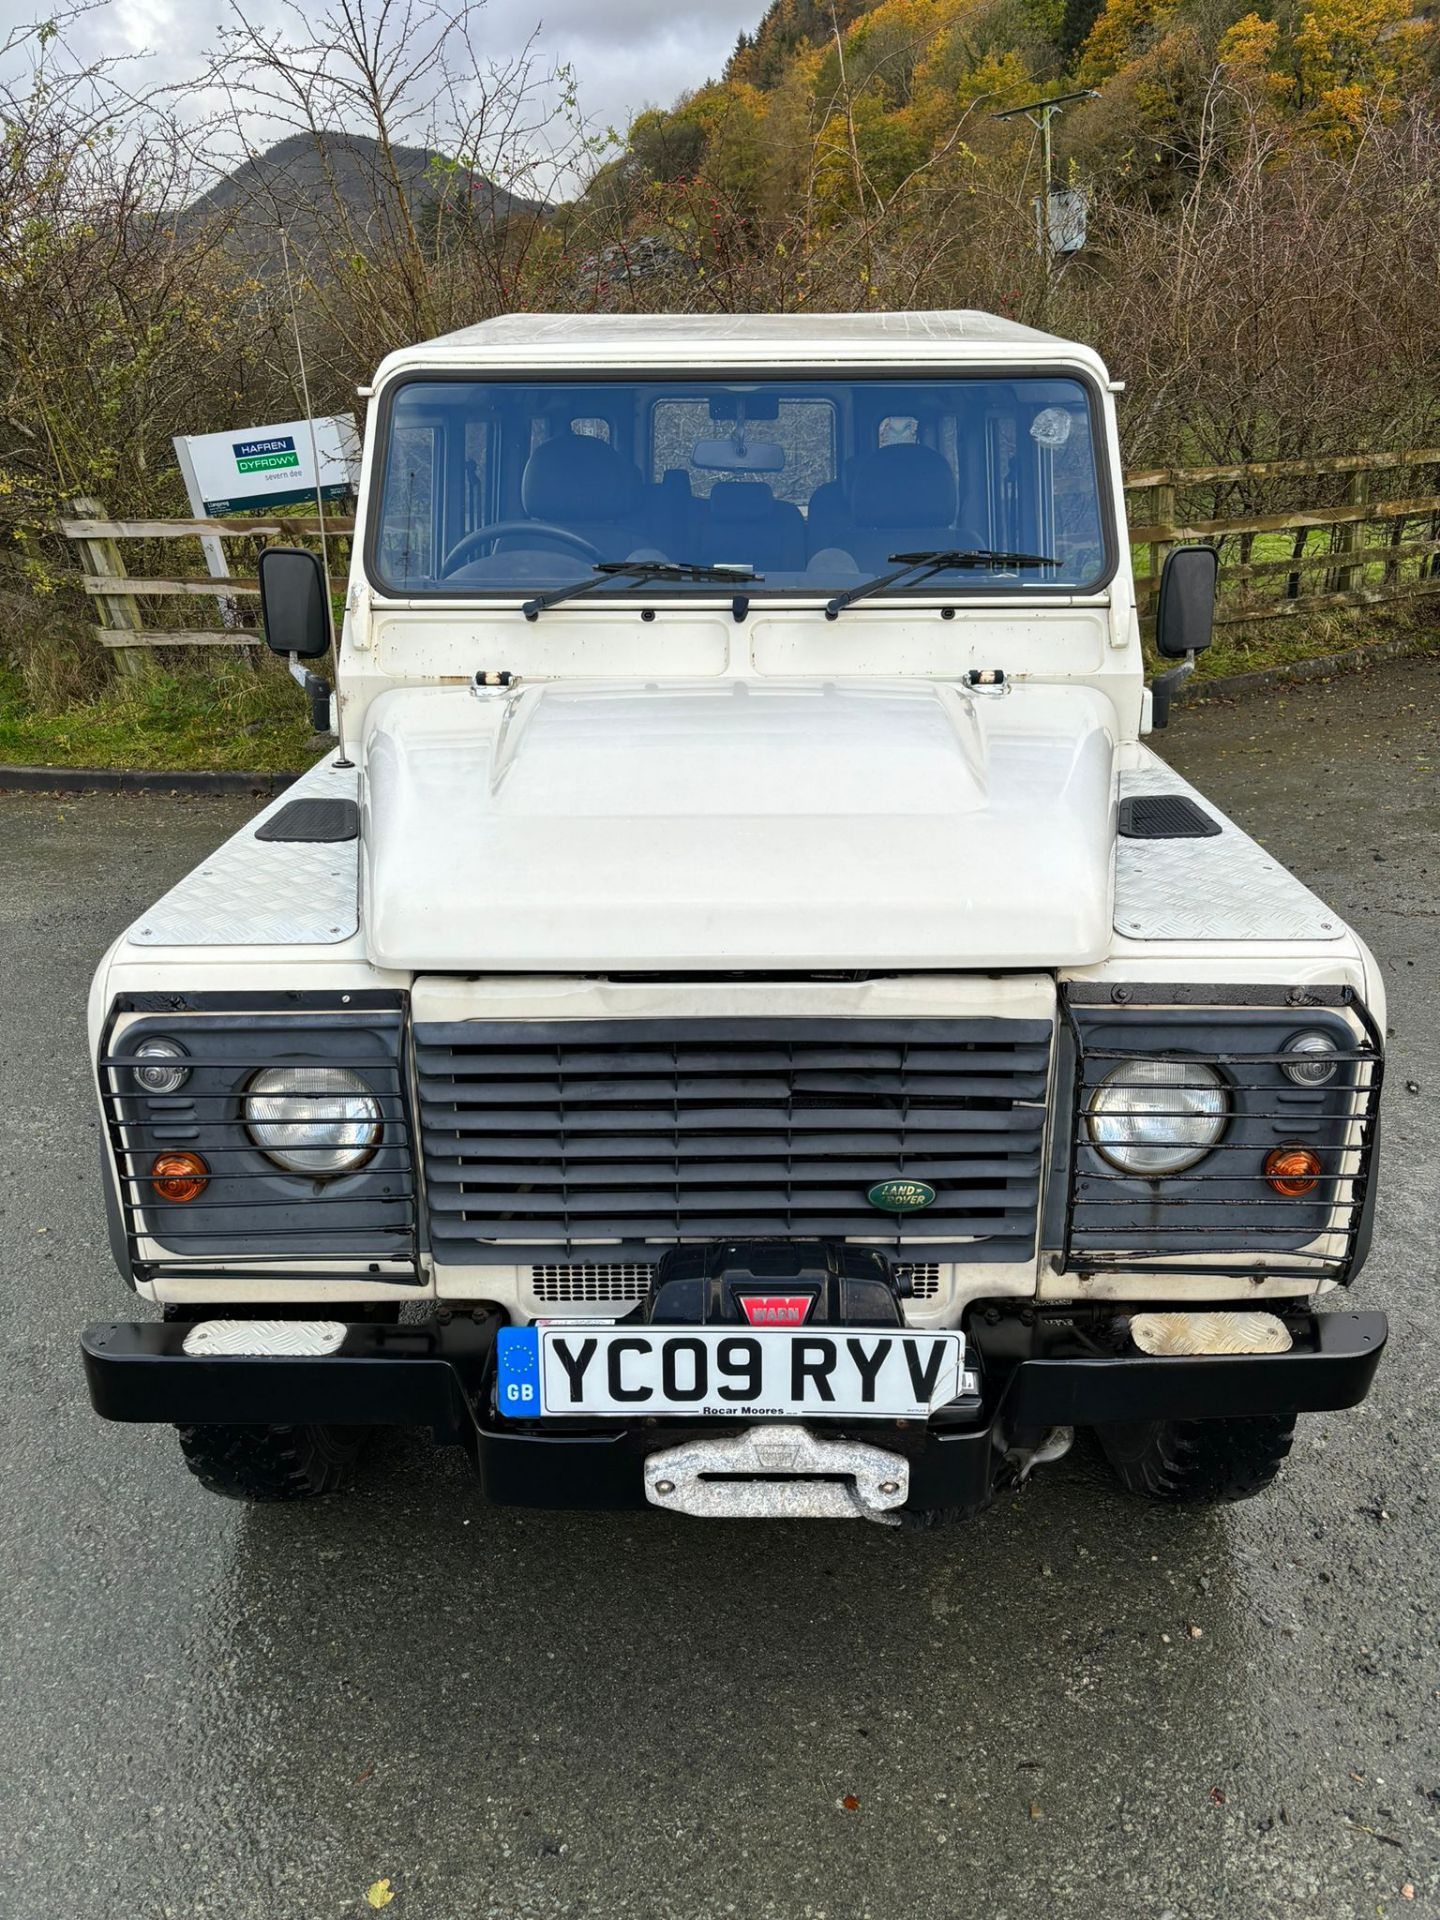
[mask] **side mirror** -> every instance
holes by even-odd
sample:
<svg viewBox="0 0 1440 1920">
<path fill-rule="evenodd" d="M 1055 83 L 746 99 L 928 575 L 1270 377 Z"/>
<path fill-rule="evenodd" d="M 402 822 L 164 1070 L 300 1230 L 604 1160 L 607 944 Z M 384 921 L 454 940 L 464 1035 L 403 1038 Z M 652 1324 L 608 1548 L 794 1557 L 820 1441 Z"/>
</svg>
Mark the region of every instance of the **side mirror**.
<svg viewBox="0 0 1440 1920">
<path fill-rule="evenodd" d="M 1156 678 L 1150 688 L 1153 728 L 1167 727 L 1171 704 L 1178 689 L 1194 670 L 1194 655 L 1211 645 L 1219 564 L 1217 550 L 1200 544 L 1175 547 L 1166 559 L 1161 576 L 1157 604 L 1155 646 L 1161 657 L 1179 660 L 1181 664 Z"/>
<path fill-rule="evenodd" d="M 302 548 L 267 547 L 261 551 L 258 568 L 262 619 L 267 645 L 278 655 L 314 659 L 326 655 L 330 646 L 330 614 L 324 570 L 317 554 Z"/>
<path fill-rule="evenodd" d="M 1181 660 L 1211 645 L 1219 561 L 1216 549 L 1202 545 L 1186 545 L 1173 548 L 1163 566 L 1159 588 L 1154 647 L 1162 657 Z"/>
</svg>

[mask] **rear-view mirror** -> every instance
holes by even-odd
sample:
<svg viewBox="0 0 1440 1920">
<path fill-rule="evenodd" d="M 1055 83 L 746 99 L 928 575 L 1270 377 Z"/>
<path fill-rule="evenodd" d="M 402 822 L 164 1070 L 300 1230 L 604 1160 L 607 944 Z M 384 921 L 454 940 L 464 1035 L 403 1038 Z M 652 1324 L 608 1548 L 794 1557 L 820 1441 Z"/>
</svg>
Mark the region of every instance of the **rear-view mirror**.
<svg viewBox="0 0 1440 1920">
<path fill-rule="evenodd" d="M 1163 658 L 1182 659 L 1211 645 L 1219 557 L 1216 549 L 1201 544 L 1175 547 L 1167 557 L 1162 571 L 1157 604 L 1155 648 Z"/>
<path fill-rule="evenodd" d="M 721 472 L 778 473 L 785 467 L 785 450 L 780 444 L 769 441 L 756 441 L 738 435 L 722 439 L 701 439 L 694 444 L 690 462 L 696 469 Z"/>
<path fill-rule="evenodd" d="M 317 554 L 302 548 L 266 547 L 260 555 L 258 570 L 262 620 L 267 644 L 277 655 L 314 659 L 327 654 L 330 644 L 330 619 L 324 570 Z"/>
</svg>

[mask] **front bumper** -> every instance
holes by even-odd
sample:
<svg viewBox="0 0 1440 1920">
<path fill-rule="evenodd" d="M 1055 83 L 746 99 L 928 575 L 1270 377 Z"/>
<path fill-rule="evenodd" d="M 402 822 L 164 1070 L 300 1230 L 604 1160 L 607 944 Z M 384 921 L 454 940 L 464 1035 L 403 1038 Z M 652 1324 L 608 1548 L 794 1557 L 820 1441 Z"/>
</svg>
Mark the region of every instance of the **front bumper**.
<svg viewBox="0 0 1440 1920">
<path fill-rule="evenodd" d="M 504 1316 L 484 1309 L 415 1324 L 351 1324 L 338 1352 L 320 1357 L 255 1358 L 186 1355 L 184 1322 L 107 1323 L 87 1328 L 81 1344 L 92 1403 L 103 1417 L 117 1421 L 196 1425 L 320 1424 L 429 1427 L 440 1442 L 463 1446 L 477 1466 L 485 1493 L 494 1503 L 545 1508 L 644 1509 L 643 1460 L 658 1449 L 733 1428 L 729 1423 L 652 1420 L 583 1428 L 503 1422 L 493 1411 L 494 1343 Z M 1285 1354 L 1150 1357 L 1137 1351 L 1096 1352 L 1093 1338 L 1064 1313 L 1039 1311 L 979 1321 L 968 1329 L 985 1380 L 982 1412 L 962 1426 L 916 1422 L 813 1423 L 817 1432 L 839 1431 L 902 1452 L 910 1462 L 909 1506 L 977 1509 L 986 1504 L 1005 1456 L 1058 1426 L 1287 1414 L 1344 1409 L 1365 1398 L 1388 1336 L 1385 1317 L 1374 1312 L 1297 1313 L 1287 1317 L 1294 1344 Z"/>
</svg>

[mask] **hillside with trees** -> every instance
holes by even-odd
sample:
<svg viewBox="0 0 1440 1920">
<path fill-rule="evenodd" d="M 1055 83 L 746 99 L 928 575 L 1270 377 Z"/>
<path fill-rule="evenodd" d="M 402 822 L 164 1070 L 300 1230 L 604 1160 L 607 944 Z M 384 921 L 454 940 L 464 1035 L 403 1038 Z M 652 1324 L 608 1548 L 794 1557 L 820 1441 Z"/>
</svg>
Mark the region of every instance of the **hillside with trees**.
<svg viewBox="0 0 1440 1920">
<path fill-rule="evenodd" d="M 723 76 L 675 105 L 637 117 L 624 154 L 602 169 L 585 202 L 634 233 L 665 236 L 689 298 L 739 306 L 976 305 L 1095 340 L 1127 383 L 1126 427 L 1135 457 L 1227 461 L 1307 454 L 1346 436 L 1352 444 L 1426 434 L 1434 413 L 1440 357 L 1434 290 L 1440 283 L 1440 142 L 1436 142 L 1437 30 L 1405 0 L 1294 0 L 1260 13 L 1235 0 L 790 0 L 774 0 L 753 34 L 742 34 Z M 1035 244 L 1041 160 L 1034 120 L 1005 110 L 1080 89 L 1093 90 L 1054 118 L 1056 187 L 1080 189 L 1089 205 L 1087 245 L 1046 269 Z"/>
<path fill-rule="evenodd" d="M 1305 459 L 1440 444 L 1440 27 L 1408 0 L 772 0 L 717 77 L 670 105 L 642 111 L 622 138 L 585 121 L 583 75 L 542 66 L 528 45 L 486 62 L 473 0 L 413 0 L 401 16 L 330 0 L 277 34 L 235 10 L 194 90 L 223 108 L 199 124 L 184 114 L 184 90 L 140 92 L 122 64 L 81 59 L 67 38 L 78 11 L 0 32 L 0 702 L 51 714 L 114 693 L 114 666 L 92 643 L 71 549 L 53 531 L 65 502 L 90 497 L 131 518 L 185 510 L 171 435 L 299 416 L 298 331 L 316 412 L 356 409 L 355 393 L 390 348 L 512 310 L 788 311 L 952 307 L 984 308 L 1097 344 L 1120 382 L 1126 458 L 1138 466 Z M 1084 90 L 1054 118 L 1054 186 L 1084 197 L 1085 244 L 1049 259 L 1037 245 L 1040 138 L 1025 103 Z M 161 652 L 167 713 L 181 683 L 254 707 L 255 672 Z M 1214 515 L 1324 502 L 1247 481 L 1216 486 Z M 275 271 L 279 226 L 291 239 L 292 273 Z M 153 617 L 194 626 L 174 602 Z"/>
</svg>

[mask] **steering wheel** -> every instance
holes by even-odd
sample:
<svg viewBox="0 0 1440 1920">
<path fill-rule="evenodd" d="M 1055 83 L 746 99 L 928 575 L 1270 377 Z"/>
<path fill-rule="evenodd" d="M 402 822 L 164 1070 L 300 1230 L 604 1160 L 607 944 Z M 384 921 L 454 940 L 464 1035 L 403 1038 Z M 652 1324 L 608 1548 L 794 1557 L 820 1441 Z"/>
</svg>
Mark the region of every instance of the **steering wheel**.
<svg viewBox="0 0 1440 1920">
<path fill-rule="evenodd" d="M 447 577 L 474 548 L 485 542 L 492 542 L 503 535 L 515 533 L 533 534 L 567 546 L 593 562 L 602 559 L 601 551 L 588 541 L 566 528 L 550 523 L 518 519 L 509 519 L 476 528 L 465 533 L 445 557 L 440 577 Z"/>
</svg>

